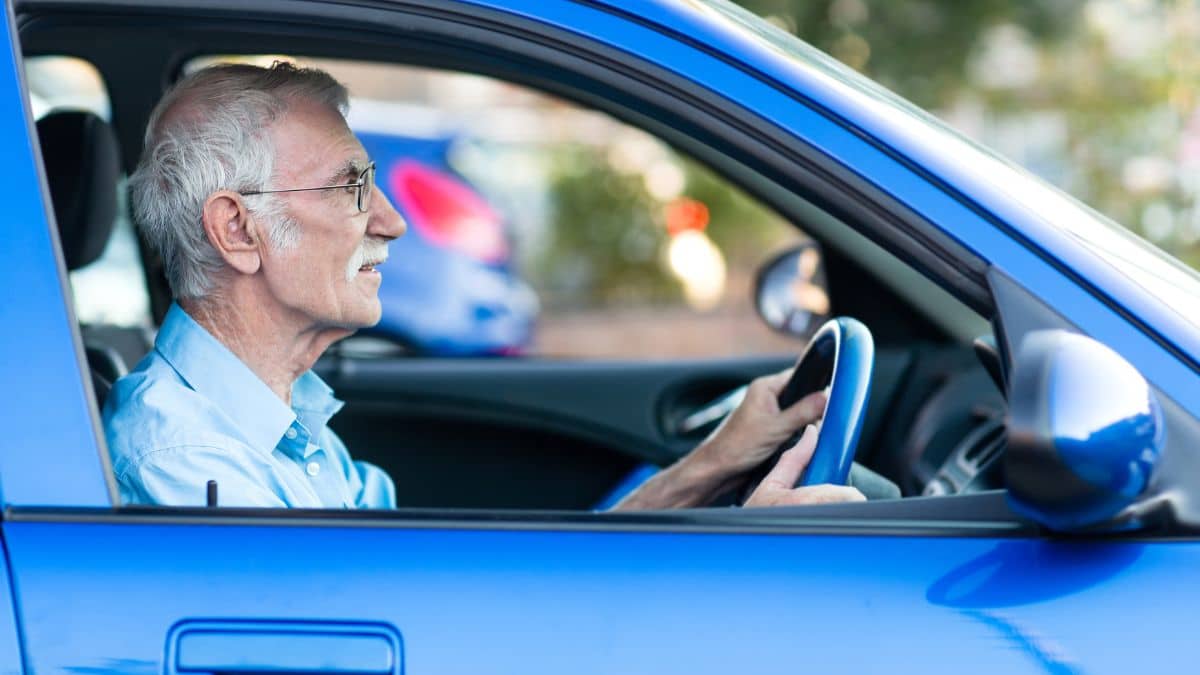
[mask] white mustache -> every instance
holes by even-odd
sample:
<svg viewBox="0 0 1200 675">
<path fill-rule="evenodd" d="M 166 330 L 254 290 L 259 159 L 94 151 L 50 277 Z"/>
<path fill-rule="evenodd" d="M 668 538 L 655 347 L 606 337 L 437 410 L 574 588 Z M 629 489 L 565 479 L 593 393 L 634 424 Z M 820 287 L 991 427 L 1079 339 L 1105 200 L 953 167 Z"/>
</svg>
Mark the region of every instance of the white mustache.
<svg viewBox="0 0 1200 675">
<path fill-rule="evenodd" d="M 378 265 L 386 261 L 388 257 L 387 243 L 384 239 L 372 238 L 364 238 L 346 265 L 346 281 L 352 281 L 362 267 Z"/>
</svg>

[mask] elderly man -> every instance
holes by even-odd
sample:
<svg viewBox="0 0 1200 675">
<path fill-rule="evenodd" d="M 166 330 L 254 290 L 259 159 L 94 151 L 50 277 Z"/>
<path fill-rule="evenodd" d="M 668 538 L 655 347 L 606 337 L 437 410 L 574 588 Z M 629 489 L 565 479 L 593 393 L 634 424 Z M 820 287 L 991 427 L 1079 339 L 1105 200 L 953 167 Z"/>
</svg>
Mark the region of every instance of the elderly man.
<svg viewBox="0 0 1200 675">
<path fill-rule="evenodd" d="M 386 259 L 388 241 L 404 234 L 405 224 L 385 195 L 374 187 L 374 166 L 344 120 L 347 91 L 325 72 L 280 63 L 268 69 L 244 65 L 218 66 L 200 71 L 179 82 L 156 107 L 147 130 L 143 157 L 131 180 L 133 208 L 147 240 L 162 257 L 174 299 L 151 351 L 135 370 L 115 384 L 103 413 L 108 441 L 123 503 L 203 506 L 208 480 L 218 481 L 222 505 L 327 508 L 392 508 L 396 503 L 392 481 L 380 468 L 354 460 L 327 424 L 342 404 L 309 368 L 330 344 L 380 320 L 378 264 Z M 818 393 L 781 412 L 774 399 L 787 377 L 787 372 L 754 381 L 742 406 L 689 455 L 650 480 L 619 505 L 628 509 L 699 506 L 742 479 L 797 428 L 817 420 L 823 400 Z M 788 451 L 748 502 L 753 505 L 861 500 L 856 489 L 840 486 L 791 487 L 812 454 L 816 434 L 809 430 L 796 447 Z"/>
</svg>

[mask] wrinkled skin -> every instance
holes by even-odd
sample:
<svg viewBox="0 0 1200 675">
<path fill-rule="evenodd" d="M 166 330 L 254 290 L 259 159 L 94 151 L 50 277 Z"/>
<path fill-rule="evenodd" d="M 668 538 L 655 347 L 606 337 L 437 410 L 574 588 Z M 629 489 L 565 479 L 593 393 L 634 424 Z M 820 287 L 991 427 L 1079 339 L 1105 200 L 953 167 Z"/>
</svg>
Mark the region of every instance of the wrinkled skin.
<svg viewBox="0 0 1200 675">
<path fill-rule="evenodd" d="M 810 394 L 786 409 L 779 409 L 777 399 L 793 370 L 788 370 L 755 379 L 748 388 L 745 399 L 708 437 L 689 454 L 648 481 L 617 505 L 617 509 L 656 509 L 701 506 L 744 481 L 749 473 L 769 458 L 796 430 L 809 425 L 799 442 L 785 452 L 745 503 L 752 507 L 861 501 L 866 498 L 854 487 L 829 485 L 792 487 L 811 459 L 816 444 L 817 430 L 810 425 L 819 422 L 827 397 L 822 391 Z"/>
</svg>

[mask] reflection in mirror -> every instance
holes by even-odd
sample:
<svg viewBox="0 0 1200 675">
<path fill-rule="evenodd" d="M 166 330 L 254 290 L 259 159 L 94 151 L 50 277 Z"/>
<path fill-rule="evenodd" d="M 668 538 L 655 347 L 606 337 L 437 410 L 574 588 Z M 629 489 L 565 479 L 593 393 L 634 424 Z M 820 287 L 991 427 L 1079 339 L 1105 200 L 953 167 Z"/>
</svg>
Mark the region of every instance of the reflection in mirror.
<svg viewBox="0 0 1200 675">
<path fill-rule="evenodd" d="M 1136 502 L 1146 489 L 1166 441 L 1161 408 L 1154 391 L 1136 369 L 1112 349 L 1088 337 L 1057 329 L 1031 332 L 1020 345 L 1009 386 L 1008 448 L 1004 459 L 1011 508 L 1059 532 L 1093 528 L 1114 529 L 1138 525 L 1112 521 L 1125 509 Z"/>
<path fill-rule="evenodd" d="M 777 256 L 761 268 L 756 285 L 756 303 L 760 315 L 769 326 L 777 330 L 805 338 L 818 325 L 829 317 L 830 305 L 822 257 L 818 246 L 812 242 L 806 242 Z"/>
</svg>

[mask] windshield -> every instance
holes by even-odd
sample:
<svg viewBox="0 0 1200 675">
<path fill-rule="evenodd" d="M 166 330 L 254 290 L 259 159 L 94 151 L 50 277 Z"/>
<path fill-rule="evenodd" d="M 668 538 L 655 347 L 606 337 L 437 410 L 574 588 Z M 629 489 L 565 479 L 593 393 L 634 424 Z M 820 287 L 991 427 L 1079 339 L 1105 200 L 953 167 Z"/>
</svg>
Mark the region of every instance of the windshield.
<svg viewBox="0 0 1200 675">
<path fill-rule="evenodd" d="M 848 95 L 877 115 L 903 128 L 906 134 L 942 157 L 953 157 L 956 170 L 967 170 L 973 179 L 986 182 L 991 190 L 1005 195 L 1015 204 L 1023 205 L 1023 211 L 1045 225 L 1068 236 L 1159 300 L 1178 317 L 1194 327 L 1200 327 L 1200 314 L 1189 310 L 1200 305 L 1200 274 L 1119 224 L 1046 183 L 1040 178 L 964 136 L 935 117 L 776 26 L 735 5 L 719 0 L 688 0 L 690 4 L 742 36 L 747 37 L 792 61 L 817 70 L 836 81 Z"/>
</svg>

